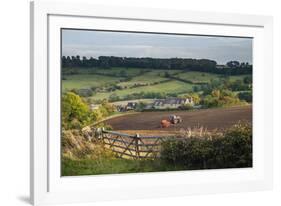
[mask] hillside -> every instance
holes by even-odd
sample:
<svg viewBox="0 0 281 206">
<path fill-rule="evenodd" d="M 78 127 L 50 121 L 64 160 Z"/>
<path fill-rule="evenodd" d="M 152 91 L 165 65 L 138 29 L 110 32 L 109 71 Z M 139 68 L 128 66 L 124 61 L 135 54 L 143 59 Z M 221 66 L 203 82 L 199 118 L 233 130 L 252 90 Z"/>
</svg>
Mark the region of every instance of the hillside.
<svg viewBox="0 0 281 206">
<path fill-rule="evenodd" d="M 83 89 L 89 90 L 87 97 L 92 101 L 99 101 L 103 99 L 108 99 L 113 98 L 113 101 L 123 100 L 123 98 L 131 99 L 127 96 L 129 95 L 143 93 L 162 93 L 174 95 L 178 95 L 188 93 L 193 91 L 195 86 L 201 85 L 209 83 L 213 80 L 229 79 L 230 81 L 241 80 L 241 81 L 246 77 L 252 75 L 242 75 L 228 76 L 204 72 L 199 72 L 176 70 L 164 70 L 129 68 L 123 68 L 117 67 L 119 68 L 101 69 L 103 68 L 93 69 L 76 68 L 76 74 L 64 74 L 62 81 L 63 91 L 69 91 L 74 89 L 79 90 Z M 118 97 L 116 100 L 112 97 Z M 141 97 L 144 98 L 151 98 L 149 97 Z"/>
</svg>

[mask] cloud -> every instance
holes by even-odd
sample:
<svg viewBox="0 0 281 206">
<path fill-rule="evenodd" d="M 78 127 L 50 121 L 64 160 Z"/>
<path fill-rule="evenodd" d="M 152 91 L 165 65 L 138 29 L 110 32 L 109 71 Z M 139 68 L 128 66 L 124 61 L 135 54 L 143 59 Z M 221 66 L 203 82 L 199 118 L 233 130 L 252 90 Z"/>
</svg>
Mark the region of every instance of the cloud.
<svg viewBox="0 0 281 206">
<path fill-rule="evenodd" d="M 66 56 L 73 56 L 77 55 L 96 58 L 100 56 L 141 57 L 168 58 L 178 57 L 181 58 L 203 58 L 215 60 L 219 63 L 225 63 L 231 60 L 235 60 L 252 63 L 252 39 L 248 38 L 219 37 L 199 36 L 170 35 L 138 33 L 112 32 L 90 31 L 64 30 L 62 37 L 62 54 Z"/>
</svg>

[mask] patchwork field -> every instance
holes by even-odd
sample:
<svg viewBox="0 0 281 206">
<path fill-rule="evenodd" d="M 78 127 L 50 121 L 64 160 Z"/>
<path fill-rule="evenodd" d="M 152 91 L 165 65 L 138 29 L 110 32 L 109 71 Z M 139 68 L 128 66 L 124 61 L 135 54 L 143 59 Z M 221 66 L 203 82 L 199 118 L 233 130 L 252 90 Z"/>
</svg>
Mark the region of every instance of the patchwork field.
<svg viewBox="0 0 281 206">
<path fill-rule="evenodd" d="M 192 86 L 194 85 L 190 84 L 181 82 L 180 81 L 172 80 L 172 81 L 161 83 L 162 84 L 144 86 L 133 88 L 125 89 L 121 90 L 117 90 L 113 92 L 101 92 L 96 94 L 92 96 L 92 99 L 95 100 L 109 98 L 110 95 L 115 94 L 119 96 L 119 97 L 123 97 L 126 95 L 134 93 L 147 92 L 163 92 L 167 93 L 171 92 L 175 93 L 175 91 L 178 93 L 182 93 L 192 91 Z"/>
<path fill-rule="evenodd" d="M 118 83 L 118 85 L 124 87 L 129 87 L 138 84 L 144 84 L 142 85 L 148 84 L 152 84 L 157 82 L 161 82 L 162 81 L 167 80 L 167 78 L 162 77 L 160 72 L 158 73 L 151 71 L 144 74 L 133 77 L 131 80 L 124 82 Z"/>
<path fill-rule="evenodd" d="M 152 92 L 167 93 L 182 94 L 187 93 L 192 91 L 194 86 L 198 83 L 207 83 L 214 79 L 226 78 L 222 76 L 223 75 L 201 72 L 194 72 L 179 70 L 156 70 L 132 68 L 124 68 L 94 69 L 87 68 L 89 69 L 80 69 L 79 74 L 63 75 L 62 86 L 63 91 L 74 89 L 82 89 L 103 88 L 103 90 L 94 92 L 93 96 L 89 97 L 92 100 L 101 100 L 107 98 L 113 94 L 122 98 L 123 97 L 129 94 L 145 92 Z M 247 74 L 227 77 L 231 80 L 243 79 Z M 118 87 L 113 90 L 107 90 L 106 88 L 113 86 Z M 176 80 L 172 77 L 181 78 Z M 187 82 L 181 81 L 180 79 L 187 81 Z"/>
</svg>

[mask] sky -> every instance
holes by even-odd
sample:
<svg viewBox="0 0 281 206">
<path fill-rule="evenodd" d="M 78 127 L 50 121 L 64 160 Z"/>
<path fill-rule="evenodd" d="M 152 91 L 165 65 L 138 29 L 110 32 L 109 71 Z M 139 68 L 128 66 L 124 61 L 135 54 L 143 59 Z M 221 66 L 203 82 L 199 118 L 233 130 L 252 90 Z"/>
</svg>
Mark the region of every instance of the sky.
<svg viewBox="0 0 281 206">
<path fill-rule="evenodd" d="M 229 61 L 234 60 L 252 63 L 252 38 L 230 37 L 204 36 L 186 35 L 157 34 L 145 33 L 121 32 L 85 30 L 76 30 L 62 29 L 62 55 L 65 56 L 77 56 L 75 55 L 97 58 L 100 56 L 136 57 L 169 58 L 184 58 L 207 59 L 215 60 L 219 64 L 224 64 Z"/>
</svg>

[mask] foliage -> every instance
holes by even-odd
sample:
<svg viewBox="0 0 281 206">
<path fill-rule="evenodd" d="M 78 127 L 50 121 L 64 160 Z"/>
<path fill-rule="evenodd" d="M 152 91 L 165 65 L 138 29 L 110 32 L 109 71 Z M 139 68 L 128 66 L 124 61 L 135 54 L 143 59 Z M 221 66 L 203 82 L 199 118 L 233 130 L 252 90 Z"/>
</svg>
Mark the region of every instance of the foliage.
<svg viewBox="0 0 281 206">
<path fill-rule="evenodd" d="M 64 128 L 80 128 L 91 122 L 91 116 L 89 108 L 87 104 L 77 95 L 72 92 L 66 92 L 62 97 L 62 123 Z"/>
<path fill-rule="evenodd" d="M 137 105 L 135 111 L 139 111 L 138 112 L 144 111 L 147 105 L 148 104 L 142 101 L 140 101 Z"/>
<path fill-rule="evenodd" d="M 81 130 L 63 130 L 62 133 L 62 155 L 64 158 L 68 158 L 76 160 L 81 159 L 99 159 L 104 158 L 111 159 L 115 158 L 115 156 L 111 150 L 109 150 L 105 149 L 103 143 L 98 140 L 92 139 L 94 140 L 90 141 L 86 138 Z"/>
<path fill-rule="evenodd" d="M 235 78 L 229 79 L 231 78 L 227 77 L 220 79 L 213 79 L 207 84 L 199 86 L 193 87 L 193 91 L 198 91 L 196 92 L 202 91 L 201 102 L 205 107 L 216 107 L 231 106 L 245 104 L 245 102 L 251 102 L 252 96 L 251 87 L 251 77 L 246 76 L 242 81 L 241 77 L 240 79 Z M 238 94 L 236 93 L 239 92 Z"/>
<path fill-rule="evenodd" d="M 250 85 L 245 83 L 241 80 L 237 80 L 233 82 L 231 82 L 229 83 L 228 88 L 229 88 L 233 91 L 243 91 L 248 90 L 250 89 Z"/>
<path fill-rule="evenodd" d="M 189 110 L 193 109 L 193 105 L 189 103 L 185 103 L 187 104 L 181 105 L 179 109 L 184 110 Z"/>
<path fill-rule="evenodd" d="M 196 137 L 196 136 L 184 139 L 173 139 L 165 141 L 162 145 L 161 155 L 161 159 L 166 162 L 175 165 L 180 165 L 187 169 L 196 169 L 219 168 L 252 167 L 252 129 L 251 124 L 244 122 L 240 122 L 231 128 L 227 130 L 221 135 L 216 134 L 211 137 Z"/>
<path fill-rule="evenodd" d="M 145 69 L 149 68 L 156 69 L 167 69 L 165 70 L 177 69 L 190 71 L 194 71 L 209 72 L 213 73 L 229 75 L 248 74 L 252 74 L 252 66 L 248 63 L 241 63 L 237 61 L 230 61 L 223 67 L 218 68 L 216 62 L 212 60 L 206 59 L 177 58 L 141 58 L 125 57 L 105 56 L 101 56 L 97 59 L 92 58 L 88 59 L 85 56 L 81 59 L 78 55 L 75 57 L 63 56 L 61 60 L 62 62 L 62 67 L 81 67 L 85 68 L 94 67 L 99 67 L 109 69 L 112 67 L 126 67 L 128 68 L 133 67 Z"/>
<path fill-rule="evenodd" d="M 244 83 L 247 84 L 252 84 L 252 76 L 246 76 L 243 80 Z"/>
<path fill-rule="evenodd" d="M 91 90 L 93 89 L 84 88 L 80 88 L 82 89 L 73 89 L 70 91 L 82 97 L 89 97 L 93 95 L 95 93 Z"/>
<path fill-rule="evenodd" d="M 92 111 L 90 109 L 86 102 L 78 95 L 72 92 L 67 92 L 63 94 L 62 99 L 62 125 L 64 129 L 80 129 L 85 126 L 96 122 L 110 115 L 116 110 L 115 106 L 111 104 L 106 101 L 102 101 L 101 105 L 96 109 Z"/>
<path fill-rule="evenodd" d="M 246 91 L 251 90 L 251 83 L 246 83 L 245 82 L 245 78 L 247 78 L 249 76 L 245 76 L 247 77 L 244 77 L 243 82 L 241 78 L 239 79 L 231 79 L 228 77 L 223 78 L 219 79 L 213 79 L 208 83 L 200 86 L 198 85 L 192 89 L 195 91 L 203 91 L 204 96 L 205 95 L 208 95 L 212 93 L 213 90 L 221 90 L 240 91 Z M 246 80 L 246 82 L 248 82 L 248 80 Z"/>
<path fill-rule="evenodd" d="M 179 97 L 187 98 L 191 98 L 193 101 L 195 105 L 199 104 L 201 100 L 201 99 L 198 93 L 191 93 L 193 92 L 183 95 L 179 95 Z"/>
<path fill-rule="evenodd" d="M 108 114 L 109 115 L 111 115 L 115 110 L 116 112 L 116 107 L 112 104 L 108 103 L 108 101 L 107 100 L 103 100 L 101 104 L 101 108 L 102 107 L 105 109 Z"/>
<path fill-rule="evenodd" d="M 236 94 L 228 90 L 218 90 L 216 89 L 212 91 L 211 94 L 204 97 L 201 102 L 204 106 L 209 108 L 212 107 L 217 107 L 232 106 L 241 104 L 245 104 L 244 103 L 240 101 Z"/>
<path fill-rule="evenodd" d="M 244 100 L 250 103 L 252 102 L 252 92 L 251 91 L 249 92 L 240 92 L 238 95 L 239 99 Z"/>
</svg>

